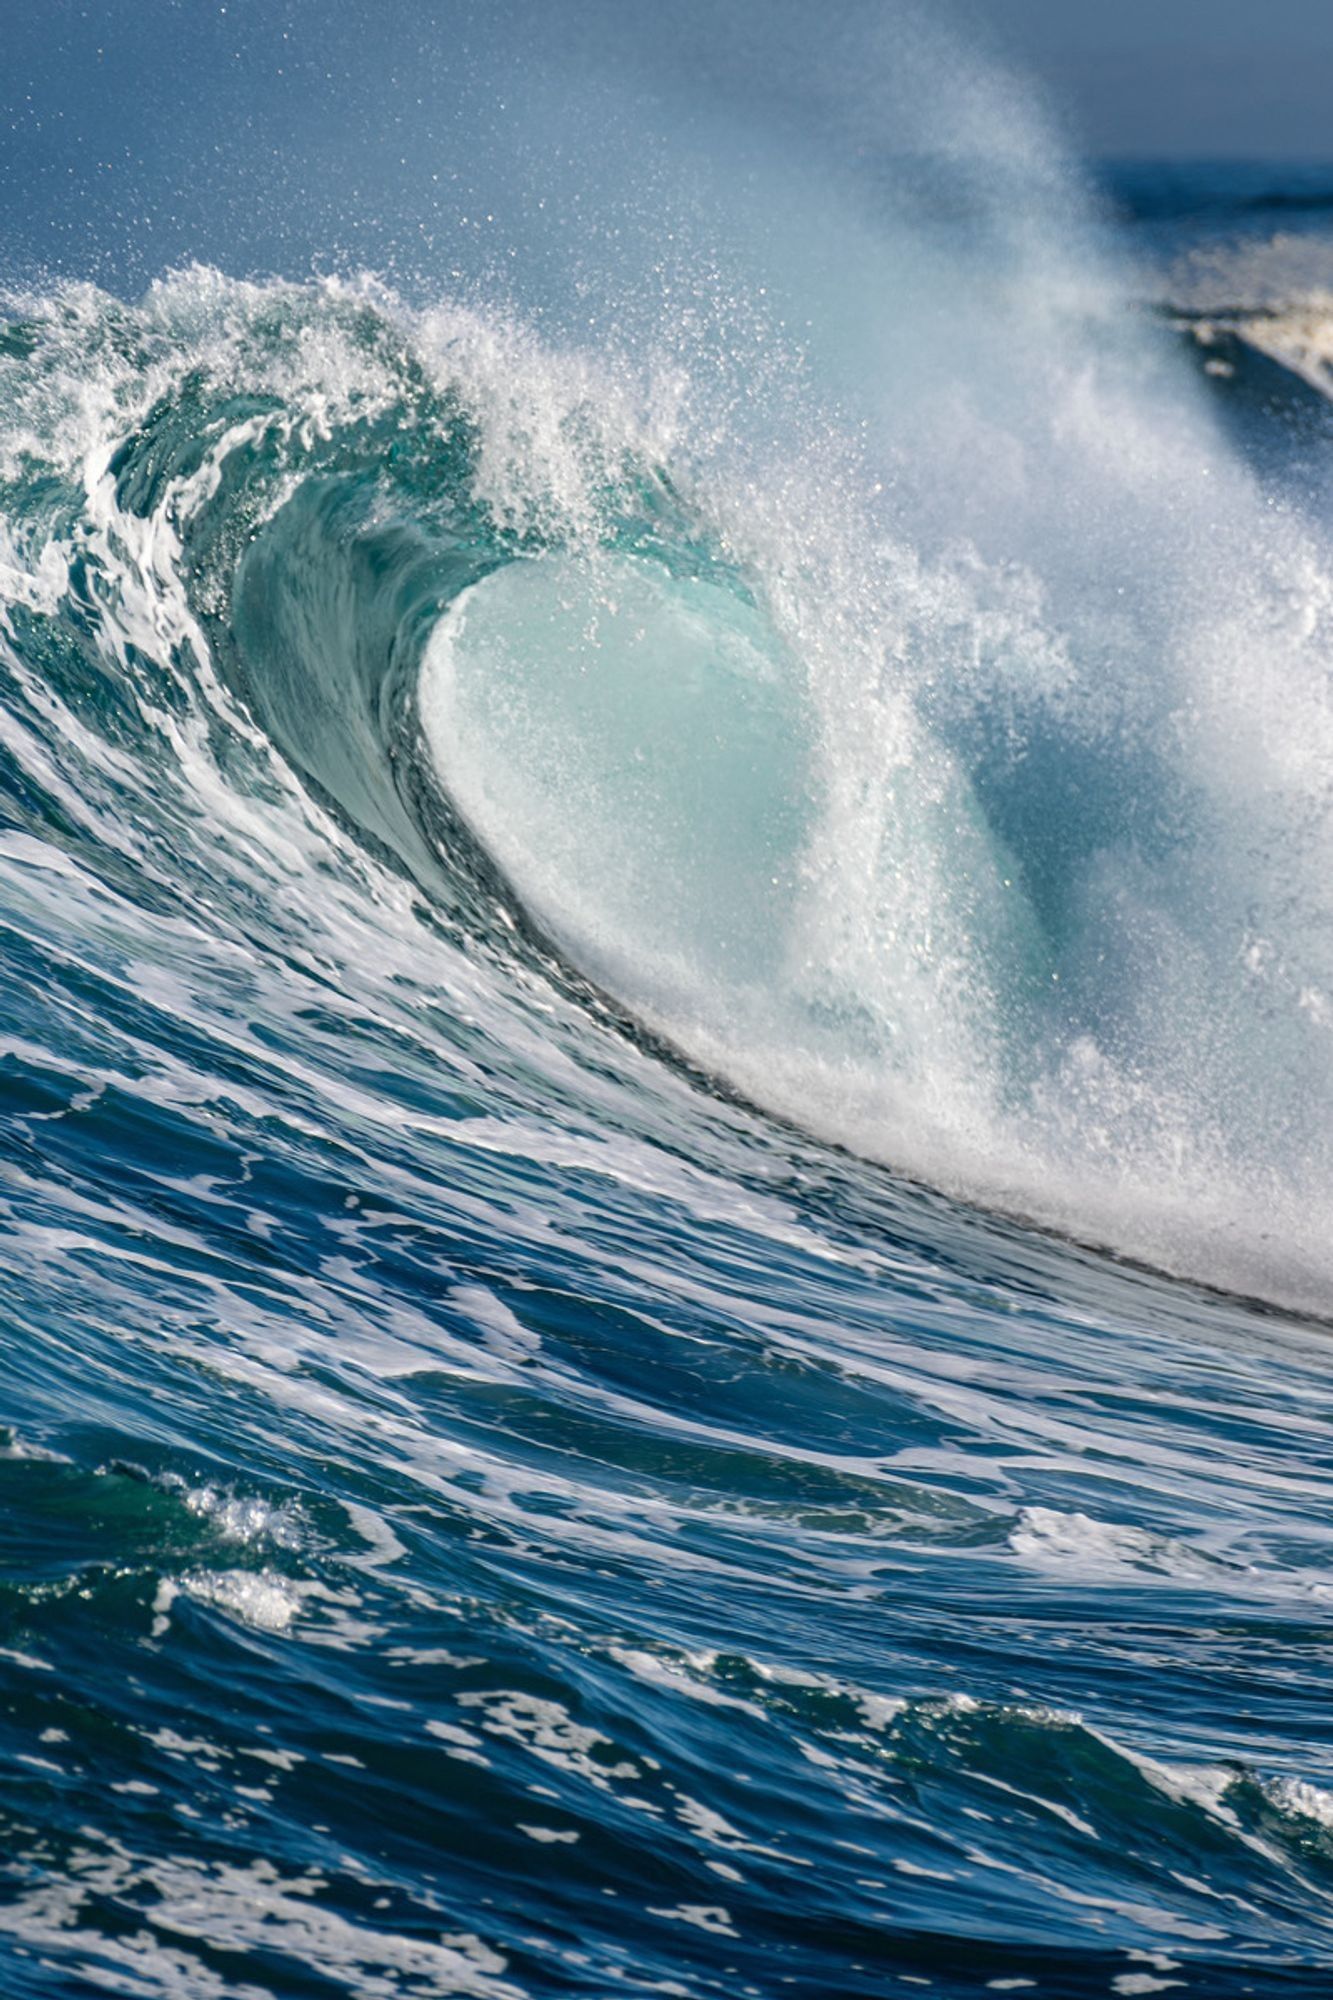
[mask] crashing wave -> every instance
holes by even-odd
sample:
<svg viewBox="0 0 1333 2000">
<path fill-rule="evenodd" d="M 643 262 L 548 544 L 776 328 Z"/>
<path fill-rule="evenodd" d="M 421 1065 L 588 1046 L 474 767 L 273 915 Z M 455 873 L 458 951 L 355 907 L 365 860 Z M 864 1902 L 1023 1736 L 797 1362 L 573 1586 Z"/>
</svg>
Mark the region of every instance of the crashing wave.
<svg viewBox="0 0 1333 2000">
<path fill-rule="evenodd" d="M 1041 529 L 1043 567 L 986 553 L 996 525 L 974 510 L 973 534 L 913 541 L 825 419 L 808 418 L 801 463 L 769 461 L 697 427 L 698 391 L 675 374 L 542 344 L 521 322 L 455 306 L 415 311 L 374 285 L 241 285 L 200 270 L 162 282 L 135 308 L 80 288 L 12 305 L 3 370 L 11 746 L 94 831 L 114 876 L 150 836 L 128 833 L 121 798 L 152 775 L 151 840 L 192 856 L 200 896 L 228 847 L 260 839 L 251 801 L 293 782 L 501 961 L 549 950 L 701 1067 L 769 1107 L 917 1179 L 1189 1275 L 1322 1310 L 1331 1297 L 1319 1224 L 1332 1190 L 1333 718 L 1325 686 L 1333 592 L 1320 552 L 1296 526 L 1276 524 L 1201 426 L 1156 430 L 1156 354 L 1113 350 L 1100 403 L 1090 400 L 1076 322 L 1055 412 L 1013 442 L 1027 461 L 1010 516 L 1018 546 Z M 1064 536 L 1046 518 L 1079 495 Z"/>
</svg>

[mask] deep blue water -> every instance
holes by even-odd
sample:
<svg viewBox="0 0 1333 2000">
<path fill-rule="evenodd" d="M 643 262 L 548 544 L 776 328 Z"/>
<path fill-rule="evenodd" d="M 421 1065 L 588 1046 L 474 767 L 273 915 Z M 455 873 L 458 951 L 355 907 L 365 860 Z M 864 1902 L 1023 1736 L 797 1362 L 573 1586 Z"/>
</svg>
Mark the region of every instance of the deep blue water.
<svg viewBox="0 0 1333 2000">
<path fill-rule="evenodd" d="M 9 1996 L 595 1996 L 1319 1994 L 1333 1973 L 1333 1153 L 1333 704 L 1325 360 L 1332 177 L 1286 170 L 1124 170 L 1107 206 L 1025 126 L 1002 153 L 978 112 L 954 159 L 853 146 L 853 166 L 774 156 L 635 283 L 637 244 L 455 285 L 174 271 L 127 300 L 66 277 L 11 288 L 0 340 L 0 1988 Z"/>
</svg>

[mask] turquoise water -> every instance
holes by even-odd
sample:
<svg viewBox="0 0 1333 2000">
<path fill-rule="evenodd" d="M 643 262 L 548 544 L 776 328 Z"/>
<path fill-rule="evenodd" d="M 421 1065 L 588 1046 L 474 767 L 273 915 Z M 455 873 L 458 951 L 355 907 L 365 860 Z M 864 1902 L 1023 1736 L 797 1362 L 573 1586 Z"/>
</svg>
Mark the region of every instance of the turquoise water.
<svg viewBox="0 0 1333 2000">
<path fill-rule="evenodd" d="M 1333 1968 L 1333 1408 L 1330 1404 L 1330 610 L 1319 303 L 1184 296 L 1161 265 L 1201 241 L 1188 203 L 1111 254 L 1025 158 L 984 214 L 873 161 L 874 202 L 838 215 L 838 294 L 788 209 L 777 302 L 703 286 L 679 318 L 588 328 L 500 293 L 174 272 L 130 303 L 71 280 L 11 289 L 0 337 L 0 1992 L 7 1995 L 481 1995 L 1314 1994 Z M 799 341 L 779 316 L 817 296 Z"/>
</svg>

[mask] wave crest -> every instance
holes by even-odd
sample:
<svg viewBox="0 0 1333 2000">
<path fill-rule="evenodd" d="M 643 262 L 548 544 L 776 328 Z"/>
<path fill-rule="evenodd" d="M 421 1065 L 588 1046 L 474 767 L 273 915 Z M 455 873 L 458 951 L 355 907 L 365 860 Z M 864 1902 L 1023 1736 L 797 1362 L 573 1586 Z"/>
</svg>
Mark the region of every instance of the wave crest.
<svg viewBox="0 0 1333 2000">
<path fill-rule="evenodd" d="M 680 356 L 593 354 L 546 345 L 515 319 L 453 306 L 415 312 L 376 285 L 244 285 L 198 270 L 161 282 L 136 309 L 79 288 L 12 305 L 3 366 L 8 664 L 40 732 L 59 726 L 109 794 L 98 837 L 125 860 L 124 816 L 110 798 L 149 757 L 168 782 L 152 808 L 158 831 L 214 873 L 208 841 L 262 843 L 262 801 L 294 783 L 502 961 L 553 940 L 576 967 L 689 1057 L 760 1101 L 911 1176 L 1187 1274 L 1321 1309 L 1330 1299 L 1317 1225 L 1333 1186 L 1328 1039 L 1333 1013 L 1333 728 L 1326 669 L 1333 586 L 1307 533 L 1265 517 L 1247 474 L 1191 415 L 1156 436 L 1156 350 L 1117 346 L 1089 402 L 1087 328 L 1066 320 L 1054 415 L 1014 419 L 1029 465 L 1017 541 L 1049 511 L 1036 477 L 1081 478 L 1082 507 L 1042 568 L 987 553 L 995 532 L 912 541 L 864 443 L 853 448 L 807 367 L 783 388 L 781 437 L 727 428 Z M 64 803 L 86 816 L 95 793 L 68 771 Z"/>
</svg>

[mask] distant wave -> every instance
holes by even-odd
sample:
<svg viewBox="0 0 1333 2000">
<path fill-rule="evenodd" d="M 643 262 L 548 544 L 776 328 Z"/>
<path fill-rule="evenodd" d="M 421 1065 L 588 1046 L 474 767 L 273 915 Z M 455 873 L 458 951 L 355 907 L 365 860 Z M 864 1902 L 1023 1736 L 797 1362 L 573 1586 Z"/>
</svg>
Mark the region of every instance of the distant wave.
<svg viewBox="0 0 1333 2000">
<path fill-rule="evenodd" d="M 1124 162 L 1105 170 L 1105 192 L 1120 219 L 1131 224 L 1193 221 L 1207 223 L 1223 217 L 1243 231 L 1252 220 L 1274 215 L 1319 217 L 1333 209 L 1333 168 L 1326 163 L 1274 165 L 1263 161 L 1185 161 Z"/>
</svg>

